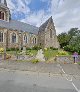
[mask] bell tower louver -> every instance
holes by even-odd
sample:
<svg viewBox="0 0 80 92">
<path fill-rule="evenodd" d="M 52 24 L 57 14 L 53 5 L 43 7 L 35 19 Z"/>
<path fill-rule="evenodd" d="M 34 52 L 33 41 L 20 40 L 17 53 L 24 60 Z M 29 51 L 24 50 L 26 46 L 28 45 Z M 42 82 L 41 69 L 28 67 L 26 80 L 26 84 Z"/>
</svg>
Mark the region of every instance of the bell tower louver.
<svg viewBox="0 0 80 92">
<path fill-rule="evenodd" d="M 8 7 L 7 6 L 7 1 L 5 0 L 0 0 L 0 20 L 4 20 L 9 22 L 10 18 L 10 11 Z"/>
<path fill-rule="evenodd" d="M 0 0 L 0 3 L 5 5 L 6 7 L 7 5 L 7 4 L 6 0 Z"/>
</svg>

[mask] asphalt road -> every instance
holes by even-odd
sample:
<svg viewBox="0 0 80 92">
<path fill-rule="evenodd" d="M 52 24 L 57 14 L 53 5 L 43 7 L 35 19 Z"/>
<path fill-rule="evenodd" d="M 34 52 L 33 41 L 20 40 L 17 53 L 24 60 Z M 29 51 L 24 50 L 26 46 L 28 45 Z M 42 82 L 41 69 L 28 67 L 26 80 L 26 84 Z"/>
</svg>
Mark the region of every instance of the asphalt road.
<svg viewBox="0 0 80 92">
<path fill-rule="evenodd" d="M 4 69 L 0 68 L 0 92 L 80 92 L 79 89 L 80 91 L 80 78 L 78 77 L 69 76 L 66 74 L 62 68 L 63 67 L 57 66 L 60 67 L 61 71 L 63 71 L 64 73 L 63 75 L 50 73 L 46 73 L 32 72 L 26 71 L 12 70 Z"/>
</svg>

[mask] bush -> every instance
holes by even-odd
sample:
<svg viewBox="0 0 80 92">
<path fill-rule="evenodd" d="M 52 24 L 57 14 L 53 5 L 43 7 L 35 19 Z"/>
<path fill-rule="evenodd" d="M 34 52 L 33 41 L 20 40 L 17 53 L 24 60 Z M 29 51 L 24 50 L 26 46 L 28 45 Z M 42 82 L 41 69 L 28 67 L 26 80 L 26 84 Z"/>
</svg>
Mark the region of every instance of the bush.
<svg viewBox="0 0 80 92">
<path fill-rule="evenodd" d="M 6 59 L 10 59 L 11 57 L 11 55 L 10 54 L 6 54 Z"/>
<path fill-rule="evenodd" d="M 0 51 L 1 53 L 4 52 L 4 48 L 0 48 Z"/>
<path fill-rule="evenodd" d="M 39 60 L 37 59 L 33 59 L 31 62 L 35 64 L 39 62 Z"/>
<path fill-rule="evenodd" d="M 7 48 L 6 51 L 16 51 L 17 50 L 18 52 L 19 48 Z"/>
<path fill-rule="evenodd" d="M 69 53 L 65 51 L 60 51 L 59 50 L 58 55 L 69 55 Z"/>
<path fill-rule="evenodd" d="M 50 49 L 54 50 L 58 50 L 58 48 L 56 48 L 50 47 Z"/>
<path fill-rule="evenodd" d="M 31 50 L 31 48 L 27 47 L 26 50 Z"/>
<path fill-rule="evenodd" d="M 39 46 L 36 46 L 32 47 L 32 50 L 38 50 L 43 49 Z"/>
<path fill-rule="evenodd" d="M 63 50 L 68 51 L 72 53 L 75 52 L 79 52 L 77 53 L 80 54 L 80 52 L 79 48 L 76 48 L 72 46 L 71 46 L 68 45 L 63 48 L 65 49 Z"/>
</svg>

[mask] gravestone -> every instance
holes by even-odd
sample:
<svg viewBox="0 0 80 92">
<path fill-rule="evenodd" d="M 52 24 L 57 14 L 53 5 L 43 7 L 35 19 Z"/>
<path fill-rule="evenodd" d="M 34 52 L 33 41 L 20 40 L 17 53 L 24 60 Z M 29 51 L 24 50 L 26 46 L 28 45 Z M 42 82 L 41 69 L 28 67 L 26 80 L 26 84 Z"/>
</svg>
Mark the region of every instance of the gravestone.
<svg viewBox="0 0 80 92">
<path fill-rule="evenodd" d="M 37 59 L 40 61 L 45 61 L 44 55 L 42 49 L 38 50 L 38 52 L 36 56 L 36 60 Z"/>
</svg>

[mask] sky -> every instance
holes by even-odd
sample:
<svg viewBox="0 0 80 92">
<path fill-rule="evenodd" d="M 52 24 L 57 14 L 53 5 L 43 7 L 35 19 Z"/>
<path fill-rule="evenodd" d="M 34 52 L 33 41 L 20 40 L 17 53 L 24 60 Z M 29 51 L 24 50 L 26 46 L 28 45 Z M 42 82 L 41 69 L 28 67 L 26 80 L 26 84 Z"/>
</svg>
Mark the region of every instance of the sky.
<svg viewBox="0 0 80 92">
<path fill-rule="evenodd" d="M 43 23 L 51 16 L 53 17 L 54 24 L 57 32 L 57 34 L 64 32 L 66 32 L 70 30 L 70 28 L 74 28 L 76 27 L 80 29 L 80 0 L 7 0 L 7 3 L 11 13 L 12 17 L 12 19 L 22 21 L 20 22 L 24 22 L 38 27 Z"/>
</svg>

